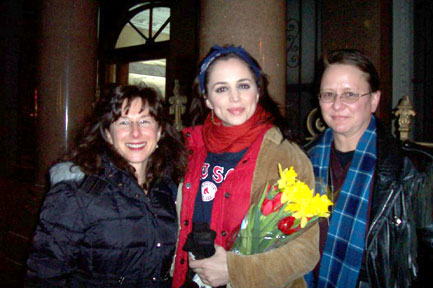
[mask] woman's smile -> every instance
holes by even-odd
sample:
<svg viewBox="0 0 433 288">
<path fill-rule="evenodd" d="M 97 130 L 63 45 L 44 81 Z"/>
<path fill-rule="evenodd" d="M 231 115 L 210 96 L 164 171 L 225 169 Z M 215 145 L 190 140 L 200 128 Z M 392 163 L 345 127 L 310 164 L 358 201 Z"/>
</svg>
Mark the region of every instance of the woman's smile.
<svg viewBox="0 0 433 288">
<path fill-rule="evenodd" d="M 140 150 L 147 144 L 143 142 L 141 143 L 126 143 L 125 145 L 132 150 Z"/>
<path fill-rule="evenodd" d="M 235 115 L 239 115 L 243 113 L 242 112 L 246 109 L 242 107 L 237 107 L 235 108 L 229 108 L 228 110 L 231 114 Z"/>
</svg>

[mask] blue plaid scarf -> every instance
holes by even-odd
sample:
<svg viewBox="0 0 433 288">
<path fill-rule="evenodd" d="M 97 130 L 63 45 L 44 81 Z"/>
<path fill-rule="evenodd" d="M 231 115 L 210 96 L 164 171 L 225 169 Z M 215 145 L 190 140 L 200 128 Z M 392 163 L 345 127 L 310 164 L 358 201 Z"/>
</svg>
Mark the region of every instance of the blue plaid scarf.
<svg viewBox="0 0 433 288">
<path fill-rule="evenodd" d="M 363 259 L 369 196 L 377 156 L 376 143 L 376 124 L 374 116 L 372 116 L 369 126 L 362 136 L 357 146 L 348 172 L 340 192 L 338 200 L 333 210 L 326 241 L 321 260 L 317 285 L 314 285 L 313 272 L 308 273 L 305 277 L 309 287 L 333 287 L 350 288 L 356 286 Z M 321 137 L 317 145 L 310 150 L 310 157 L 316 179 L 316 191 L 322 194 L 327 193 L 331 144 L 333 140 L 332 130 L 328 128 Z"/>
</svg>

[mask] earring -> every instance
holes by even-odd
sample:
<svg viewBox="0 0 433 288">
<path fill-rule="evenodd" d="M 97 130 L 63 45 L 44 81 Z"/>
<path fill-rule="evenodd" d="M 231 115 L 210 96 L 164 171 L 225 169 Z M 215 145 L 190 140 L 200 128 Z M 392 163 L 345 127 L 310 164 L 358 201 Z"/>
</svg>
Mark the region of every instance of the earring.
<svg viewBox="0 0 433 288">
<path fill-rule="evenodd" d="M 155 149 L 158 149 L 159 145 L 157 143 Z"/>
<path fill-rule="evenodd" d="M 214 111 L 212 108 L 211 113 L 211 121 L 213 124 L 218 126 L 219 125 L 221 124 L 216 122 L 215 123 L 214 115 Z"/>
</svg>

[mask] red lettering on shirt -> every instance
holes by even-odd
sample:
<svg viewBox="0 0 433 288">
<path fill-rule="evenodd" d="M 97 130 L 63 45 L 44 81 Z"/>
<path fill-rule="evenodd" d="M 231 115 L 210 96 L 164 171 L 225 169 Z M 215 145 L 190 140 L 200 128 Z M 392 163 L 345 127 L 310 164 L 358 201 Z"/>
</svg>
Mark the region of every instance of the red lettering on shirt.
<svg viewBox="0 0 433 288">
<path fill-rule="evenodd" d="M 212 178 L 213 179 L 215 183 L 221 183 L 224 179 L 223 175 L 224 171 L 224 167 L 219 166 L 215 166 L 213 169 L 213 173 Z"/>
<path fill-rule="evenodd" d="M 227 179 L 228 175 L 236 169 L 232 168 L 228 170 L 225 175 L 224 180 Z"/>
<path fill-rule="evenodd" d="M 210 166 L 210 164 L 208 163 L 204 163 L 202 167 L 201 180 L 202 178 L 202 180 L 207 178 L 208 176 L 208 170 Z"/>
</svg>

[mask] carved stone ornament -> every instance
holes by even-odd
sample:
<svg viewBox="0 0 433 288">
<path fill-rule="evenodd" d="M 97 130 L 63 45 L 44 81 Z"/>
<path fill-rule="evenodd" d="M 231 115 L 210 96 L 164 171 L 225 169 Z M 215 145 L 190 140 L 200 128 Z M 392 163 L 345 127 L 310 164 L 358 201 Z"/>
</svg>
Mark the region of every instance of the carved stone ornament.
<svg viewBox="0 0 433 288">
<path fill-rule="evenodd" d="M 308 115 L 307 120 L 307 129 L 310 134 L 310 136 L 305 138 L 307 139 L 305 140 L 310 140 L 314 138 L 324 131 L 326 128 L 326 124 L 325 126 L 322 119 L 320 116 L 318 108 L 314 108 Z"/>
<path fill-rule="evenodd" d="M 393 112 L 396 117 L 398 118 L 398 128 L 400 136 L 400 141 L 405 141 L 409 140 L 409 134 L 411 127 L 412 120 L 411 117 L 414 117 L 416 114 L 410 101 L 409 96 L 403 96 L 400 101 L 396 108 L 396 111 Z"/>
<path fill-rule="evenodd" d="M 180 131 L 183 129 L 182 118 L 181 120 L 181 115 L 185 113 L 186 109 L 185 105 L 183 105 L 187 103 L 187 97 L 185 96 L 180 95 L 179 88 L 179 81 L 175 79 L 175 83 L 173 91 L 174 96 L 169 97 L 170 108 L 169 112 L 171 116 L 172 115 L 174 114 L 175 118 L 174 125 L 177 130 Z"/>
</svg>

